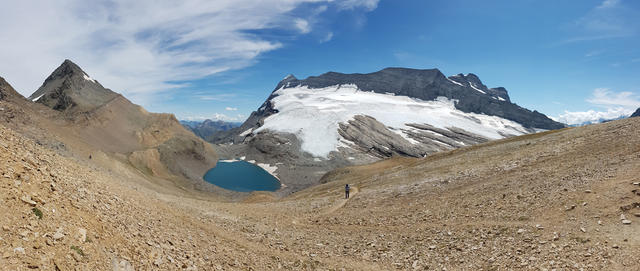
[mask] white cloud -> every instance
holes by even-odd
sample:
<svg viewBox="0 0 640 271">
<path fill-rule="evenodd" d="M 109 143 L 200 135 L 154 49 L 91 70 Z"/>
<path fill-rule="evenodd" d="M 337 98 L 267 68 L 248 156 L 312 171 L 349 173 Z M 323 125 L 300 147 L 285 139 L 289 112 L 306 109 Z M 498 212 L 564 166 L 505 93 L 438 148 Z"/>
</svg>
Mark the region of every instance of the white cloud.
<svg viewBox="0 0 640 271">
<path fill-rule="evenodd" d="M 636 108 L 640 107 L 640 97 L 632 92 L 614 92 L 609 89 L 605 88 L 596 88 L 593 92 L 591 97 L 587 101 L 592 104 L 601 106 L 602 107 L 623 107 L 636 109 Z"/>
<path fill-rule="evenodd" d="M 210 94 L 212 95 L 206 94 L 201 94 L 199 95 L 195 95 L 195 97 L 201 100 L 208 101 L 227 101 L 236 96 L 235 94 Z"/>
<path fill-rule="evenodd" d="M 293 20 L 302 34 L 312 30 L 312 25 L 305 19 L 293 19 L 292 14 L 302 3 L 319 5 L 318 10 L 326 10 L 326 6 L 338 8 L 361 8 L 369 10 L 375 7 L 371 1 L 333 0 L 184 0 L 179 1 L 127 0 L 94 1 L 72 0 L 49 1 L 44 0 L 28 1 L 10 1 L 3 3 L 0 12 L 0 25 L 8 27 L 0 27 L 0 64 L 0 75 L 8 79 L 22 95 L 30 95 L 66 57 L 74 61 L 105 86 L 122 93 L 136 102 L 143 104 L 156 93 L 182 87 L 182 82 L 197 79 L 220 72 L 246 67 L 255 63 L 257 56 L 284 46 L 281 42 L 261 36 L 252 30 L 279 29 L 290 29 Z"/>
<path fill-rule="evenodd" d="M 346 10 L 353 9 L 359 7 L 363 7 L 367 10 L 370 11 L 376 9 L 378 4 L 379 0 L 346 0 L 338 3 L 338 6 L 342 9 Z"/>
<path fill-rule="evenodd" d="M 586 100 L 595 106 L 605 109 L 604 111 L 588 110 L 589 111 L 576 112 L 566 111 L 558 116 L 554 120 L 572 125 L 588 122 L 596 123 L 602 120 L 613 119 L 625 116 L 631 115 L 636 109 L 640 107 L 640 97 L 632 92 L 615 92 L 605 88 L 599 88 L 594 90 L 591 97 Z"/>
<path fill-rule="evenodd" d="M 305 34 L 310 32 L 311 30 L 311 26 L 310 26 L 308 21 L 300 18 L 296 18 L 294 21 L 294 24 L 295 26 L 301 34 Z"/>
<path fill-rule="evenodd" d="M 328 32 L 326 36 L 320 40 L 320 43 L 324 43 L 330 41 L 333 37 L 334 33 L 332 32 Z"/>
<path fill-rule="evenodd" d="M 574 21 L 570 24 L 565 26 L 570 36 L 564 40 L 556 43 L 553 45 L 560 45 L 572 43 L 599 40 L 626 37 L 637 35 L 640 28 L 640 24 L 637 19 L 640 14 L 637 9 L 629 5 L 625 5 L 617 0 L 605 0 L 599 5 L 593 8 L 581 17 Z"/>
<path fill-rule="evenodd" d="M 225 114 L 217 113 L 212 114 L 214 115 L 204 116 L 188 116 L 181 118 L 182 120 L 193 121 L 203 121 L 207 119 L 216 120 L 220 120 L 230 122 L 235 122 L 244 121 L 245 115 L 239 114 L 235 116 L 229 116 Z"/>
<path fill-rule="evenodd" d="M 605 0 L 596 8 L 601 9 L 611 8 L 614 7 L 618 5 L 620 1 L 618 0 Z"/>
<path fill-rule="evenodd" d="M 226 107 L 225 110 L 230 111 L 237 111 L 238 109 L 234 107 Z"/>
</svg>

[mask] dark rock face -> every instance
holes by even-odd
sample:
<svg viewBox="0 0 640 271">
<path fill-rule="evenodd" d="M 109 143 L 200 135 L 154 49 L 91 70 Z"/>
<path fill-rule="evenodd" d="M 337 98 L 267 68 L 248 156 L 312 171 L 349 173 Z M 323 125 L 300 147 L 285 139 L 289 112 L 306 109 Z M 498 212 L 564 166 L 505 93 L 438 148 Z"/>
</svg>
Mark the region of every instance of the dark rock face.
<svg viewBox="0 0 640 271">
<path fill-rule="evenodd" d="M 640 108 L 639 108 L 629 117 L 640 117 Z"/>
<path fill-rule="evenodd" d="M 440 96 L 457 100 L 456 108 L 462 111 L 497 116 L 517 122 L 528 128 L 555 129 L 564 128 L 563 124 L 554 121 L 539 112 L 526 109 L 511 103 L 506 89 L 501 87 L 488 89 L 475 74 L 464 75 L 458 74 L 448 78 L 437 69 L 430 69 L 422 70 L 402 68 L 388 68 L 377 72 L 365 74 L 345 74 L 333 72 L 329 72 L 319 76 L 312 76 L 303 80 L 299 80 L 292 76 L 289 76 L 279 83 L 276 89 L 301 85 L 313 88 L 320 88 L 342 84 L 354 84 L 364 91 L 373 91 L 377 93 L 391 93 L 426 100 L 433 100 Z"/>
<path fill-rule="evenodd" d="M 105 104 L 120 95 L 106 88 L 95 80 L 91 79 L 79 66 L 69 60 L 65 60 L 44 82 L 42 86 L 28 98 L 31 100 L 38 100 L 35 102 L 41 103 L 55 110 L 69 113 L 82 112 L 88 112 L 95 109 L 100 106 Z"/>
</svg>

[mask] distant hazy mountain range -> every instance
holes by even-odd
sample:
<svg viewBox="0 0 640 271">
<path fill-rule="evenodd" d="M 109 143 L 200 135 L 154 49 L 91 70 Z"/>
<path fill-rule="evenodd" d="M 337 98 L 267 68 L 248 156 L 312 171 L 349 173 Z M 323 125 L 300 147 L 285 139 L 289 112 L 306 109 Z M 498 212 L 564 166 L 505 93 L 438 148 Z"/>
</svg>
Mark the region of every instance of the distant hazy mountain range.
<svg viewBox="0 0 640 271">
<path fill-rule="evenodd" d="M 227 122 L 220 120 L 213 120 L 207 119 L 203 121 L 193 121 L 181 120 L 180 123 L 186 128 L 205 140 L 209 139 L 213 136 L 218 132 L 223 131 L 227 131 L 239 126 L 243 123 L 235 122 Z"/>
</svg>

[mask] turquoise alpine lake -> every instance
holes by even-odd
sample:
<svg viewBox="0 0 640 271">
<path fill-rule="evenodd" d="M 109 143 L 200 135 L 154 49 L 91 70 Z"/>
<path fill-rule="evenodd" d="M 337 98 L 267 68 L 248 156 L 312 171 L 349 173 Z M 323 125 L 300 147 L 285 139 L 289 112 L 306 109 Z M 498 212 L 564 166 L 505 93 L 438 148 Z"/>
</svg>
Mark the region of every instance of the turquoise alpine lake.
<svg viewBox="0 0 640 271">
<path fill-rule="evenodd" d="M 239 160 L 232 161 L 226 160 L 219 160 L 216 166 L 208 171 L 204 176 L 204 180 L 225 189 L 242 192 L 261 191 L 277 191 L 281 186 L 279 180 L 259 166 L 253 164 L 245 161 Z"/>
</svg>

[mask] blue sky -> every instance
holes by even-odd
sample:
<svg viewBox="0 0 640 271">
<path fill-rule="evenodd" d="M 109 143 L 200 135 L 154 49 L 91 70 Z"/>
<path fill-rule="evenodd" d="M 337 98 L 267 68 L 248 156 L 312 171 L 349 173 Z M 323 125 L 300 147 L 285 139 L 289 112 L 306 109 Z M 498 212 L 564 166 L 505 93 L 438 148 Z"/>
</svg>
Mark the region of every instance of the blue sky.
<svg viewBox="0 0 640 271">
<path fill-rule="evenodd" d="M 323 0 L 217 1 L 192 0 L 158 4 L 154 1 L 95 1 L 90 5 L 78 0 L 66 0 L 56 4 L 11 3 L 0 14 L 0 24 L 16 26 L 0 30 L 0 41 L 9 45 L 0 54 L 0 73 L 22 93 L 28 95 L 36 89 L 50 72 L 66 58 L 73 60 L 104 85 L 123 94 L 151 111 L 175 113 L 181 119 L 216 118 L 240 122 L 262 103 L 281 79 L 290 73 L 300 78 L 332 71 L 351 73 L 373 72 L 386 67 L 438 68 L 446 75 L 461 73 L 476 73 L 488 87 L 502 86 L 508 89 L 512 101 L 527 108 L 537 110 L 565 122 L 574 123 L 600 118 L 612 118 L 633 112 L 640 104 L 640 3 L 631 0 L 563 1 L 461 1 Z M 50 16 L 69 15 L 53 24 Z"/>
</svg>

